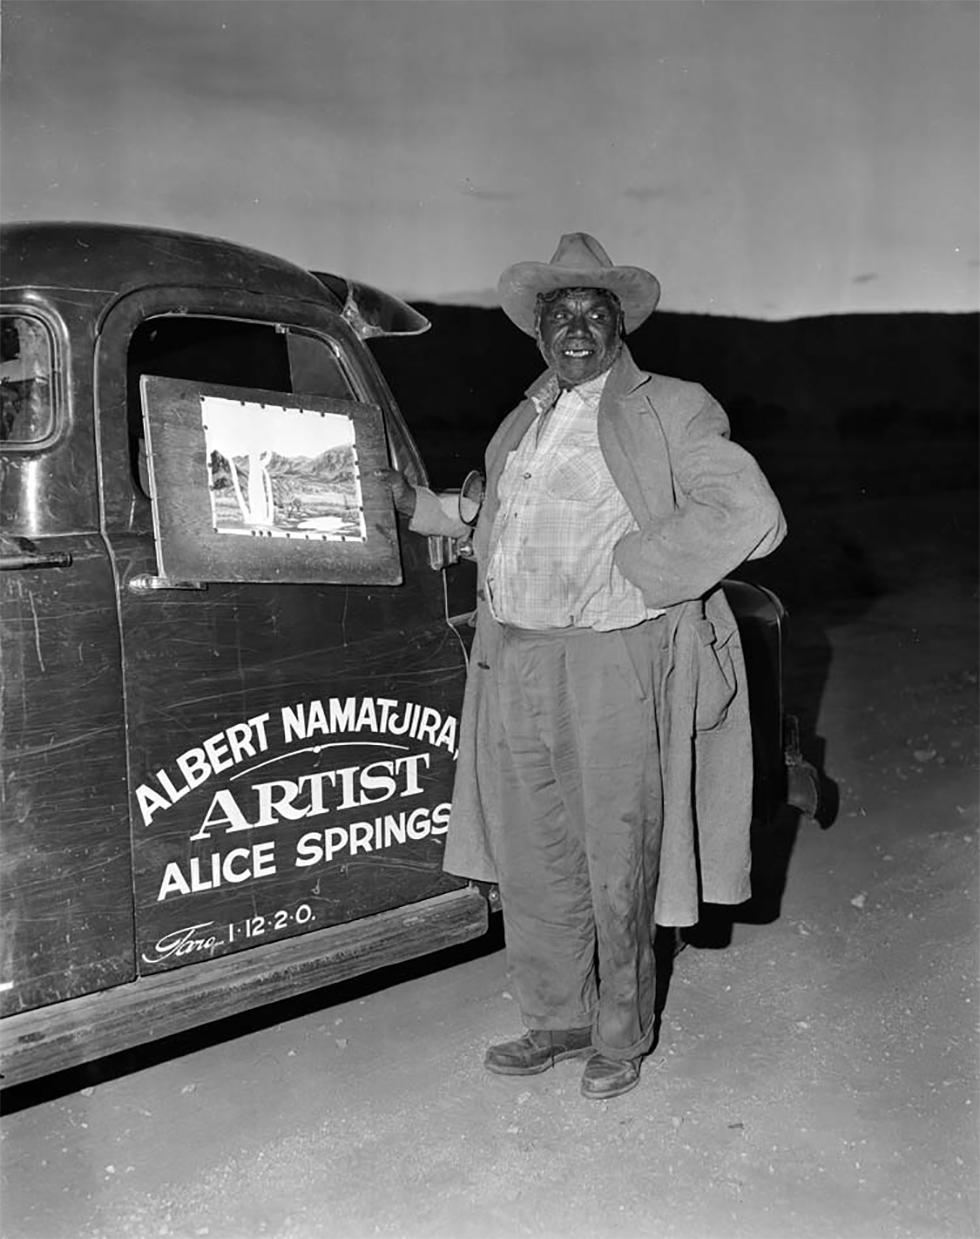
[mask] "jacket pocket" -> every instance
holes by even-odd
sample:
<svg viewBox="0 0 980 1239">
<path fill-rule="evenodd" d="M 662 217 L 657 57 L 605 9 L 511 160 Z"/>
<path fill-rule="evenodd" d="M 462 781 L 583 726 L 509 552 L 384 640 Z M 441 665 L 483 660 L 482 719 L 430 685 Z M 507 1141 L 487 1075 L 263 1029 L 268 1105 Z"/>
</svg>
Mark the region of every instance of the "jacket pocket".
<svg viewBox="0 0 980 1239">
<path fill-rule="evenodd" d="M 696 622 L 698 660 L 696 690 L 695 727 L 700 731 L 712 730 L 724 722 L 738 687 L 732 645 L 735 629 L 719 636 L 710 620 L 703 619 Z"/>
</svg>

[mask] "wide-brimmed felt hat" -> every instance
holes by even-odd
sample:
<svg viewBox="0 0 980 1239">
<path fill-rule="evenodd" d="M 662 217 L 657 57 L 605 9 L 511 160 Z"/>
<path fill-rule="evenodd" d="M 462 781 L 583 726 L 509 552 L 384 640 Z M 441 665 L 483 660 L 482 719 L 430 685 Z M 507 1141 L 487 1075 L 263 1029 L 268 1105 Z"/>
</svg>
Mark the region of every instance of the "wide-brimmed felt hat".
<svg viewBox="0 0 980 1239">
<path fill-rule="evenodd" d="M 535 336 L 535 307 L 538 294 L 561 288 L 589 287 L 606 289 L 616 294 L 623 309 L 626 333 L 634 331 L 657 306 L 660 295 L 660 284 L 654 275 L 639 267 L 614 265 L 608 254 L 595 238 L 583 231 L 562 235 L 554 255 L 548 263 L 526 261 L 513 264 L 504 271 L 498 283 L 498 292 L 503 310 L 518 327 L 529 335 Z"/>
</svg>

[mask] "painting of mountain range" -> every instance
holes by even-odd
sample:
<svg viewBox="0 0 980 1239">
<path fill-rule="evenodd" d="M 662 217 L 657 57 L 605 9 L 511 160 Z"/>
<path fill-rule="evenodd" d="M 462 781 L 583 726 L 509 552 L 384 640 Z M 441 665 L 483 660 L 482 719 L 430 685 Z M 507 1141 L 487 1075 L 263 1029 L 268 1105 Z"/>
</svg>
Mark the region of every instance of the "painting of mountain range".
<svg viewBox="0 0 980 1239">
<path fill-rule="evenodd" d="M 366 534 L 354 426 L 348 416 L 205 397 L 202 401 L 202 418 L 207 446 L 209 485 L 213 526 L 217 533 L 247 536 L 332 541 L 364 541 Z"/>
</svg>

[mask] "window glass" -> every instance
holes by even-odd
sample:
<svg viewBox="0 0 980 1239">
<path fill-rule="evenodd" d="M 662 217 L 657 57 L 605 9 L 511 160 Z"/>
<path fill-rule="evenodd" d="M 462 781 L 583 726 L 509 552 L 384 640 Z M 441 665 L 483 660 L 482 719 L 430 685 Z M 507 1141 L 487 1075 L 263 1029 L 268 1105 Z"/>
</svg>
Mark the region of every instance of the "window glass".
<svg viewBox="0 0 980 1239">
<path fill-rule="evenodd" d="M 354 399 L 354 394 L 334 352 L 318 337 L 288 331 L 285 336 L 287 344 L 291 387 L 287 389 L 295 393 L 323 395 L 341 399 Z"/>
<path fill-rule="evenodd" d="M 51 434 L 54 425 L 53 390 L 53 351 L 50 333 L 42 320 L 29 314 L 4 312 L 0 318 L 0 441 L 13 446 L 25 446 L 41 442 Z"/>
</svg>

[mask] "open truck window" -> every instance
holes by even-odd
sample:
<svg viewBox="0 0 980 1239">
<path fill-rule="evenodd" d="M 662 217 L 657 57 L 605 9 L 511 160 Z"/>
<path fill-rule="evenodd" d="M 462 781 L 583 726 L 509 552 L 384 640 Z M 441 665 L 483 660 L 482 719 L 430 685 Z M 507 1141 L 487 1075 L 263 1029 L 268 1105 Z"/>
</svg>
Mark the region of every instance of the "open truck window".
<svg viewBox="0 0 980 1239">
<path fill-rule="evenodd" d="M 135 442 L 139 486 L 154 499 L 154 525 L 161 576 L 172 580 L 286 582 L 399 583 L 401 576 L 394 517 L 388 495 L 374 473 L 388 461 L 381 408 L 357 397 L 338 342 L 278 325 L 215 318 L 174 316 L 148 319 L 131 338 L 128 371 L 131 437 Z"/>
<path fill-rule="evenodd" d="M 353 383 L 342 363 L 340 346 L 314 335 L 276 325 L 213 317 L 173 315 L 150 318 L 138 327 L 131 338 L 128 355 L 128 416 L 135 477 L 144 493 L 150 494 L 139 380 L 146 374 L 271 391 L 322 395 L 343 400 L 356 400 Z"/>
</svg>

